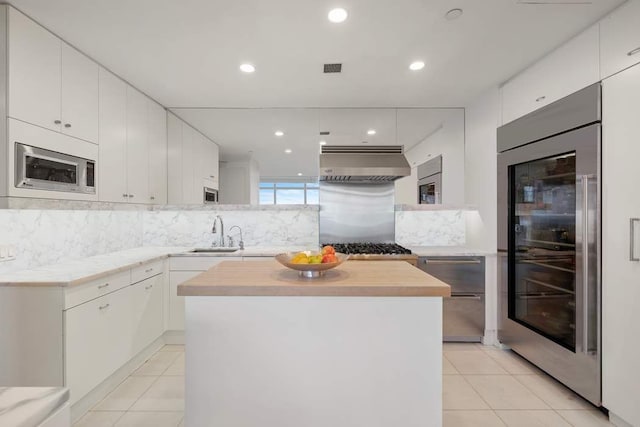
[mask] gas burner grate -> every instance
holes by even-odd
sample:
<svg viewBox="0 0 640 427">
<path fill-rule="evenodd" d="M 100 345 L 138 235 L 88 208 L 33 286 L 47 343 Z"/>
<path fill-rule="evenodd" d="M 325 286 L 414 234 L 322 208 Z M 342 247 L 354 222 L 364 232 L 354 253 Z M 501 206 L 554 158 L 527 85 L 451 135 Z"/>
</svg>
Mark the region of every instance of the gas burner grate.
<svg viewBox="0 0 640 427">
<path fill-rule="evenodd" d="M 338 252 L 346 254 L 368 254 L 393 255 L 412 254 L 411 250 L 405 248 L 395 243 L 375 243 L 366 242 L 362 243 L 327 243 L 330 245 Z M 328 244 L 323 244 L 324 246 Z"/>
</svg>

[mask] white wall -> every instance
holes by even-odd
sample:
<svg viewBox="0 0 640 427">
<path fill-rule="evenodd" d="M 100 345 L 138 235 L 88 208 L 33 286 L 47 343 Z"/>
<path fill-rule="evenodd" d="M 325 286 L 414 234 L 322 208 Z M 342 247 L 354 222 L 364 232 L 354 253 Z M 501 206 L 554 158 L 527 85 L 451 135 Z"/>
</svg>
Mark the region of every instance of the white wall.
<svg viewBox="0 0 640 427">
<path fill-rule="evenodd" d="M 418 179 L 417 172 L 417 166 L 439 155 L 443 156 L 442 191 L 442 204 L 457 205 L 464 204 L 465 195 L 464 191 L 465 179 L 465 134 L 464 111 L 461 109 L 452 111 L 448 119 L 443 123 L 441 128 L 430 135 L 422 142 L 408 150 L 405 154 L 412 168 L 411 176 L 396 180 L 396 204 L 418 204 L 417 183 Z"/>
</svg>

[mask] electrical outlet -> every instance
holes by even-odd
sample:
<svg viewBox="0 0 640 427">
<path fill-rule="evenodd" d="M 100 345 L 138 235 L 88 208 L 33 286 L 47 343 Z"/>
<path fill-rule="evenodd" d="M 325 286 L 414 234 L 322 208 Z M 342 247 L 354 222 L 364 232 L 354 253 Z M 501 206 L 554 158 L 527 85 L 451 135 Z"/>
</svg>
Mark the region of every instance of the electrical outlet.
<svg viewBox="0 0 640 427">
<path fill-rule="evenodd" d="M 16 249 L 14 245 L 0 245 L 0 262 L 16 260 Z"/>
</svg>

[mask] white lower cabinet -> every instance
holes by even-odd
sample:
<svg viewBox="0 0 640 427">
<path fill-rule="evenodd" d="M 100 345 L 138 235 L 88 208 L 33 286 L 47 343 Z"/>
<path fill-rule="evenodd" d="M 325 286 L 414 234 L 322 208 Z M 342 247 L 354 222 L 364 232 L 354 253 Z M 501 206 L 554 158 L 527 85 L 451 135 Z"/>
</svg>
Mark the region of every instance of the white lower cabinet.
<svg viewBox="0 0 640 427">
<path fill-rule="evenodd" d="M 125 273 L 140 278 L 138 282 L 125 286 L 97 298 L 88 300 L 63 311 L 64 325 L 64 370 L 65 384 L 71 391 L 71 405 L 77 402 L 161 336 L 164 331 L 164 275 L 161 267 L 156 261 L 103 279 L 94 283 L 97 288 L 101 282 L 116 283 L 116 279 L 120 280 Z"/>
<path fill-rule="evenodd" d="M 184 297 L 177 295 L 177 286 L 198 275 L 223 261 L 239 261 L 244 259 L 240 257 L 188 256 L 182 256 L 180 257 L 173 257 L 170 259 L 169 288 L 169 330 L 174 331 L 183 331 L 185 319 L 185 306 Z"/>
<path fill-rule="evenodd" d="M 72 308 L 64 312 L 65 333 L 65 384 L 71 391 L 71 405 L 76 402 L 127 362 L 131 356 L 131 348 L 129 344 L 132 340 L 132 314 L 133 310 L 132 287 L 127 287 Z"/>
<path fill-rule="evenodd" d="M 133 331 L 132 336 L 133 354 L 137 354 L 149 345 L 163 333 L 163 275 L 158 275 L 142 281 L 131 286 L 131 296 L 133 301 L 132 322 Z"/>
<path fill-rule="evenodd" d="M 640 108 L 640 65 L 637 65 L 603 81 L 602 197 L 603 201 L 602 224 L 602 382 L 603 405 L 613 414 L 632 426 L 640 426 L 640 409 L 638 397 L 638 386 L 640 382 L 640 346 L 634 326 L 638 324 L 638 313 L 640 309 L 640 198 L 634 188 L 637 181 L 638 160 L 640 156 L 640 130 L 638 126 L 638 112 Z"/>
</svg>

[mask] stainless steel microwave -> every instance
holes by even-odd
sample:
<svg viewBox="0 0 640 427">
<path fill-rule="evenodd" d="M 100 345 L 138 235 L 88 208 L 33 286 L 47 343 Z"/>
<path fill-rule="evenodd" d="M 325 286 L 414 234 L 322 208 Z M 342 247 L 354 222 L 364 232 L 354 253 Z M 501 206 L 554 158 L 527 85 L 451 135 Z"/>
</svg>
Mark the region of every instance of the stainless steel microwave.
<svg viewBox="0 0 640 427">
<path fill-rule="evenodd" d="M 206 187 L 204 187 L 203 194 L 203 202 L 206 204 L 214 203 L 218 203 L 219 201 L 218 194 L 218 190 L 213 189 Z"/>
<path fill-rule="evenodd" d="M 31 146 L 16 142 L 15 153 L 15 187 L 20 188 L 92 194 L 96 194 L 95 171 L 95 161 L 36 147 Z"/>
</svg>

